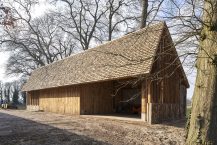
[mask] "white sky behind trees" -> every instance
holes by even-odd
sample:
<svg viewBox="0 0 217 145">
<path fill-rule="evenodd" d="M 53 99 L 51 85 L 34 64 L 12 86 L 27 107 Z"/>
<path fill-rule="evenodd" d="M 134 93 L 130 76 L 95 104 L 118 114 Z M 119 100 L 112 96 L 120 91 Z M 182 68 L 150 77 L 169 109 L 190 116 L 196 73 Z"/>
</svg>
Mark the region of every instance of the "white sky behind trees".
<svg viewBox="0 0 217 145">
<path fill-rule="evenodd" d="M 13 80 L 17 79 L 17 76 L 7 76 L 5 70 L 6 72 L 6 69 L 7 61 L 9 57 L 9 53 L 3 52 L 1 52 L 1 47 L 0 50 L 0 81 L 7 82 L 13 81 Z M 37 5 L 34 9 L 33 14 L 34 12 L 33 16 L 35 17 L 43 15 L 47 9 L 51 8 L 51 7 L 46 0 L 39 0 L 40 4 L 41 5 Z M 0 26 L 0 33 L 1 31 L 1 27 L 2 27 L 4 26 Z"/>
<path fill-rule="evenodd" d="M 19 77 L 17 76 L 8 76 L 5 74 L 7 61 L 9 57 L 9 53 L 1 52 L 1 47 L 0 50 L 0 81 L 6 82 L 15 80 Z M 40 3 L 41 4 L 35 7 L 33 12 L 34 14 L 33 16 L 35 17 L 43 15 L 47 9 L 52 9 L 51 4 L 50 6 L 46 0 L 39 0 Z M 188 97 L 190 100 L 193 94 L 194 86 L 196 75 L 195 69 L 193 72 L 186 72 L 190 85 L 190 89 L 188 89 L 187 99 Z M 1 33 L 1 29 L 0 27 L 0 30 Z M 2 27 L 2 26 L 0 26 L 1 28 Z M 185 70 L 187 70 L 186 68 Z"/>
<path fill-rule="evenodd" d="M 6 53 L 0 52 L 0 80 L 4 81 L 2 80 L 6 81 L 5 78 L 5 73 L 4 75 L 5 71 L 5 67 L 8 57 L 9 57 Z"/>
</svg>

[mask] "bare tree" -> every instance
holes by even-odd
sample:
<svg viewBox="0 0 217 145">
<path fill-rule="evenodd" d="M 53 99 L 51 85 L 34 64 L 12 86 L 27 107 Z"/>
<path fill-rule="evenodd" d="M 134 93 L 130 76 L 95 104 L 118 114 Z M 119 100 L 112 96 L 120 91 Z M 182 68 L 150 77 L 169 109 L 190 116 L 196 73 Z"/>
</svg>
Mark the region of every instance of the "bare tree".
<svg viewBox="0 0 217 145">
<path fill-rule="evenodd" d="M 142 0 L 142 9 L 141 22 L 141 26 L 139 27 L 143 28 L 146 27 L 148 14 L 148 0 Z"/>
<path fill-rule="evenodd" d="M 4 31 L 1 35 L 1 39 L 0 43 L 5 49 L 11 53 L 7 66 L 7 74 L 19 74 L 30 75 L 32 71 L 37 68 L 69 56 L 73 53 L 80 50 L 86 50 L 97 42 L 101 43 L 108 38 L 109 42 L 114 36 L 116 37 L 131 30 L 135 29 L 136 21 L 138 21 L 139 15 L 137 11 L 140 7 L 138 0 L 131 1 L 125 0 L 116 1 L 114 0 L 103 1 L 99 0 L 88 1 L 84 0 L 77 1 L 69 0 L 64 0 L 56 1 L 63 4 L 64 10 L 57 12 L 51 12 L 40 17 L 34 17 L 32 10 L 33 8 L 38 2 L 34 0 L 28 1 L 18 0 L 14 0 L 13 3 L 7 3 L 13 11 L 13 16 L 16 21 L 16 27 L 12 29 L 4 29 Z M 148 14 L 151 14 L 156 11 L 157 13 L 160 3 L 155 4 L 156 6 L 152 3 Z"/>
<path fill-rule="evenodd" d="M 20 90 L 21 92 L 20 83 L 18 81 L 14 81 L 13 83 L 12 81 L 12 103 L 14 104 L 18 104 L 19 102 Z"/>
<path fill-rule="evenodd" d="M 58 26 L 60 24 L 53 17 L 52 13 L 39 17 L 35 17 L 31 12 L 34 5 L 34 1 L 14 1 L 14 3 L 8 3 L 13 9 L 14 16 L 16 19 L 17 26 L 12 29 L 7 29 L 5 28 L 1 36 L 0 44 L 5 47 L 4 51 L 9 51 L 11 54 L 7 66 L 7 74 L 20 74 L 29 75 L 35 69 L 39 67 L 53 62 L 71 55 L 74 51 L 76 44 L 66 34 L 62 32 Z M 16 7 L 12 5 L 16 2 Z M 18 11 L 17 6 L 20 6 Z"/>
<path fill-rule="evenodd" d="M 192 112 L 188 126 L 187 139 L 186 144 L 217 144 L 217 140 L 216 136 L 217 132 L 217 115 L 216 106 L 217 102 L 216 91 L 216 64 L 217 28 L 217 0 L 201 1 L 194 1 L 190 0 L 180 1 L 169 0 L 170 6 L 167 2 L 167 6 L 160 10 L 161 14 L 164 13 L 163 17 L 169 24 L 171 28 L 172 32 L 176 38 L 175 38 L 177 47 L 182 49 L 183 55 L 191 55 L 191 59 L 196 57 L 196 62 L 195 59 L 188 61 L 188 62 L 192 67 L 194 63 L 197 70 L 197 76 L 193 98 L 192 105 Z"/>
<path fill-rule="evenodd" d="M 4 82 L 4 99 L 8 102 L 6 103 L 10 103 L 11 99 L 10 100 L 11 96 L 11 92 L 12 86 L 10 82 L 6 82 L 5 84 Z"/>
<path fill-rule="evenodd" d="M 189 129 L 188 133 L 187 144 L 217 144 L 217 140 L 216 136 L 217 132 L 217 112 L 216 108 L 217 102 L 217 95 L 216 97 L 217 89 L 217 78 L 216 73 L 217 75 L 217 71 L 216 69 L 217 65 L 216 61 L 217 59 L 216 55 L 217 51 L 216 46 L 217 48 L 217 0 L 210 0 L 208 1 L 204 1 L 203 11 L 202 26 L 200 37 L 199 50 L 197 60 L 197 77 L 193 99 L 193 105 Z"/>
<path fill-rule="evenodd" d="M 3 99 L 3 90 L 4 92 L 3 88 L 3 84 L 0 80 L 0 105 L 2 103 Z"/>
<path fill-rule="evenodd" d="M 89 1 L 85 0 L 81 0 L 77 1 L 73 0 L 60 0 L 61 3 L 65 4 L 65 12 L 58 12 L 61 17 L 60 21 L 62 22 L 61 29 L 65 32 L 69 34 L 74 40 L 78 42 L 83 50 L 87 50 L 90 46 L 91 42 L 92 39 L 99 40 L 97 34 L 96 36 L 96 31 L 97 27 L 100 27 L 98 23 L 100 19 L 105 13 L 107 10 L 107 8 L 102 7 L 102 3 L 104 3 L 100 0 L 93 0 Z"/>
<path fill-rule="evenodd" d="M 139 13 L 134 10 L 139 9 L 139 2 L 136 0 L 129 0 L 131 1 L 125 0 L 119 0 L 121 1 L 113 0 L 108 0 L 106 4 L 108 8 L 108 11 L 105 16 L 102 23 L 107 27 L 106 31 L 108 34 L 108 41 L 111 41 L 114 32 L 119 33 L 122 31 L 124 31 L 117 27 L 119 26 L 123 28 L 123 25 L 125 28 L 124 30 L 125 32 L 129 31 L 133 31 L 131 30 L 134 29 L 140 15 Z"/>
<path fill-rule="evenodd" d="M 6 27 L 6 29 L 9 25 L 10 26 L 14 27 L 14 18 L 12 16 L 11 8 L 3 5 L 2 1 L 0 1 L 0 25 L 2 25 Z"/>
</svg>

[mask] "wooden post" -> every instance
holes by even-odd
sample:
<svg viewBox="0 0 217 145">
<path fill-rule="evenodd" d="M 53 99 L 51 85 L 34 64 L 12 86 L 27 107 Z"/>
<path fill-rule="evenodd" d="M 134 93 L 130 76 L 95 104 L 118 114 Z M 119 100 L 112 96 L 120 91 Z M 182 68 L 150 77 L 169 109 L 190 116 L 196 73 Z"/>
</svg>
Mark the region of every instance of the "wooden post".
<svg viewBox="0 0 217 145">
<path fill-rule="evenodd" d="M 28 111 L 29 99 L 29 94 L 30 93 L 26 92 L 26 108 Z"/>
<path fill-rule="evenodd" d="M 143 121 L 147 121 L 147 88 L 146 84 L 147 86 L 146 79 L 143 83 L 142 81 L 141 92 L 141 118 Z"/>
<path fill-rule="evenodd" d="M 151 106 L 152 108 L 151 103 L 152 103 L 151 88 L 152 90 L 151 85 L 151 80 L 148 80 L 147 83 L 147 97 L 148 95 L 147 100 L 147 122 L 151 124 L 152 122 L 152 111 Z"/>
</svg>

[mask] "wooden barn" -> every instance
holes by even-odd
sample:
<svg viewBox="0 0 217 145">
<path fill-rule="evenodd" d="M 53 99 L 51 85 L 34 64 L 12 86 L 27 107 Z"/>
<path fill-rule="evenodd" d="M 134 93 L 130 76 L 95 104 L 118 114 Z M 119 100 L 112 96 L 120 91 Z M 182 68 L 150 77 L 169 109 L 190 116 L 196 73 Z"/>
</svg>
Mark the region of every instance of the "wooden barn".
<svg viewBox="0 0 217 145">
<path fill-rule="evenodd" d="M 142 120 L 151 123 L 158 123 L 166 120 L 182 118 L 185 114 L 186 108 L 186 96 L 189 85 L 188 81 L 170 35 L 169 31 L 165 23 L 162 22 L 126 35 L 120 38 L 96 47 L 71 56 L 67 58 L 37 69 L 33 72 L 23 89 L 27 94 L 27 110 L 40 110 L 64 114 L 76 115 L 113 114 L 138 114 Z"/>
</svg>

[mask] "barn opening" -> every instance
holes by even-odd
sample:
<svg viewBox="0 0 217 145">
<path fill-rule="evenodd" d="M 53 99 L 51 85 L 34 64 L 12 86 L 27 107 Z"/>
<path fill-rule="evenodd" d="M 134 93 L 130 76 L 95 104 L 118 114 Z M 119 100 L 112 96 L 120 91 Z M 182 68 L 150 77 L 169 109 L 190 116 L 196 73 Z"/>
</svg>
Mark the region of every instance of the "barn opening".
<svg viewBox="0 0 217 145">
<path fill-rule="evenodd" d="M 113 104 L 113 109 L 116 114 L 122 116 L 127 116 L 132 117 L 141 118 L 141 85 L 137 83 L 135 83 L 135 80 L 130 80 L 126 81 L 115 81 L 114 84 Z"/>
<path fill-rule="evenodd" d="M 139 84 L 134 84 L 135 80 L 127 79 L 129 80 L 118 80 L 101 82 L 82 85 L 80 87 L 80 114 L 83 115 L 97 115 L 104 116 L 102 115 L 109 116 L 123 117 L 134 118 L 141 118 L 141 85 Z"/>
</svg>

